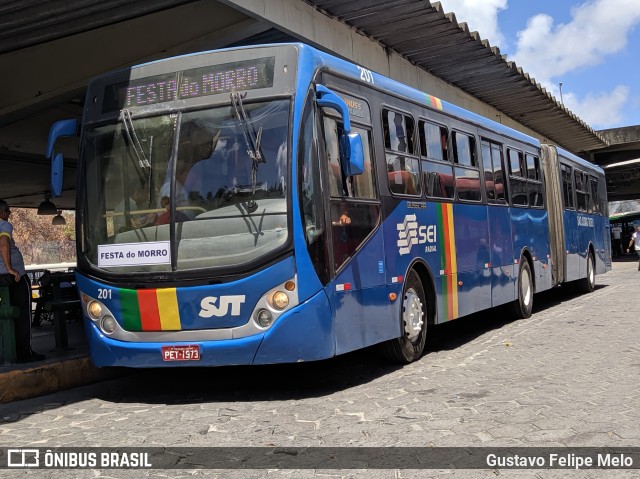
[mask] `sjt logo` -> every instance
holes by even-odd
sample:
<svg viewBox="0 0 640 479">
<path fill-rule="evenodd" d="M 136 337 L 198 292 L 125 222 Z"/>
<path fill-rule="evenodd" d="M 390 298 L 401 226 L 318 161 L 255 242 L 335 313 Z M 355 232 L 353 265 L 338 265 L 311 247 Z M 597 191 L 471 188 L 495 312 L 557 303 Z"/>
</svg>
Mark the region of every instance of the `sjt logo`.
<svg viewBox="0 0 640 479">
<path fill-rule="evenodd" d="M 416 214 L 406 215 L 402 224 L 397 224 L 398 236 L 397 246 L 398 246 L 400 255 L 409 254 L 413 245 L 415 244 L 434 243 L 436 242 L 436 225 L 423 226 L 419 226 L 416 219 Z M 426 251 L 435 251 L 435 247 L 427 247 Z"/>
<path fill-rule="evenodd" d="M 229 306 L 231 306 L 231 316 L 240 316 L 240 307 L 245 301 L 245 295 L 232 295 L 228 296 L 222 296 L 219 298 L 213 296 L 204 297 L 200 303 L 201 309 L 199 316 L 205 318 L 209 318 L 213 316 L 220 317 L 226 316 L 229 310 Z M 219 299 L 219 306 L 216 306 L 216 302 Z"/>
</svg>

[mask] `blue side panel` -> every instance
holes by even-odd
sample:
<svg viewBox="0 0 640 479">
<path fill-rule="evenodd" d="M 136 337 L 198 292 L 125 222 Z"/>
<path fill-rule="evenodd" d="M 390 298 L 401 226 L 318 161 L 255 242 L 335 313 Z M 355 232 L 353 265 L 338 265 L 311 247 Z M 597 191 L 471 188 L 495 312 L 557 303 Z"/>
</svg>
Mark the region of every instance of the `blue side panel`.
<svg viewBox="0 0 640 479">
<path fill-rule="evenodd" d="M 594 232 L 595 232 L 593 241 L 595 253 L 595 270 L 596 274 L 602 274 L 611 269 L 611 239 L 609 231 L 609 219 L 599 215 L 594 215 Z"/>
<path fill-rule="evenodd" d="M 455 251 L 457 264 L 458 296 L 458 318 L 491 307 L 491 272 L 490 268 L 491 256 L 487 206 L 467 204 L 453 204 L 453 214 L 455 230 Z"/>
<path fill-rule="evenodd" d="M 492 275 L 491 286 L 492 306 L 496 306 L 507 303 L 514 300 L 514 283 L 515 279 L 513 261 L 513 252 L 512 233 L 509 207 L 494 207 L 488 208 L 488 213 L 489 233 L 491 252 L 491 269 Z"/>
<path fill-rule="evenodd" d="M 388 297 L 391 288 L 397 295 L 401 285 L 397 285 L 387 288 L 385 281 L 383 228 L 380 228 L 375 232 L 332 282 L 326 288 L 327 295 L 334 306 L 336 338 L 336 353 L 340 354 L 381 342 L 399 335 L 399 316 L 397 315 L 398 299 L 392 304 Z M 346 291 L 344 285 L 348 285 Z"/>
<path fill-rule="evenodd" d="M 586 277 L 587 271 L 587 261 L 590 245 L 593 246 L 595 257 L 595 274 L 601 274 L 611 269 L 611 250 L 609 234 L 609 219 L 598 215 L 565 210 L 563 215 L 566 241 L 565 245 L 567 256 L 567 268 L 566 281 L 574 281 Z"/>
<path fill-rule="evenodd" d="M 329 303 L 323 290 L 306 302 L 298 306 L 280 318 L 274 327 L 266 333 L 254 360 L 253 364 L 265 364 L 285 362 L 311 361 L 329 358 L 336 354 L 331 311 Z"/>
<path fill-rule="evenodd" d="M 518 261 L 525 250 L 528 250 L 533 260 L 533 274 L 537 292 L 551 287 L 550 248 L 548 217 L 548 212 L 543 209 L 510 208 L 513 233 L 514 255 L 514 261 Z M 517 276 L 517 270 L 515 276 Z"/>
<path fill-rule="evenodd" d="M 398 295 L 399 301 L 402 291 L 402 281 L 411 265 L 418 257 L 425 261 L 434 279 L 434 286 L 438 305 L 442 296 L 440 276 L 441 264 L 441 250 L 438 239 L 444 233 L 438 230 L 437 204 L 429 202 L 420 202 L 413 205 L 423 205 L 418 208 L 409 208 L 409 203 L 401 202 L 388 215 L 383 226 L 385 254 L 386 280 L 388 287 L 385 297 L 392 292 Z M 398 337 L 400 333 L 399 317 L 400 305 L 397 305 L 391 312 L 397 325 L 393 337 Z M 403 238 L 411 238 L 415 237 L 415 241 L 410 241 L 408 245 L 404 245 Z"/>
<path fill-rule="evenodd" d="M 578 273 L 580 278 L 586 277 L 587 271 L 587 260 L 589 252 L 589 246 L 592 245 L 595 257 L 595 273 L 600 274 L 607 271 L 607 262 L 610 270 L 610 259 L 611 255 L 609 225 L 608 219 L 599 215 L 582 213 L 576 213 L 576 226 L 578 238 L 578 246 L 579 268 Z"/>
<path fill-rule="evenodd" d="M 565 281 L 567 282 L 576 280 L 580 278 L 580 233 L 577 224 L 577 219 L 578 215 L 576 211 L 564 210 L 563 218 L 565 229 L 565 240 L 566 268 Z"/>
</svg>

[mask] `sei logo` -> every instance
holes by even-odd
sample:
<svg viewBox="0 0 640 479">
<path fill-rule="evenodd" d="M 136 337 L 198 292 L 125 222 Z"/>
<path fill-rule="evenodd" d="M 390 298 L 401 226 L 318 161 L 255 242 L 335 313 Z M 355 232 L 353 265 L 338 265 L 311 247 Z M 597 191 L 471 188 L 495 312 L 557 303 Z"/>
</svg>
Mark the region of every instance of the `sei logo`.
<svg viewBox="0 0 640 479">
<path fill-rule="evenodd" d="M 209 318 L 213 316 L 222 317 L 227 315 L 230 307 L 231 307 L 231 316 L 240 316 L 241 303 L 242 305 L 245 301 L 245 295 L 231 295 L 227 296 L 218 297 L 210 296 L 203 298 L 200 304 L 201 310 L 198 316 L 205 318 Z M 220 300 L 217 306 L 216 303 Z"/>
<path fill-rule="evenodd" d="M 425 252 L 430 252 L 438 250 L 435 244 L 437 240 L 436 231 L 436 225 L 420 226 L 417 221 L 415 214 L 405 216 L 403 223 L 397 225 L 398 237 L 397 244 L 400 255 L 404 255 L 410 253 L 413 245 L 429 243 L 425 248 Z"/>
</svg>

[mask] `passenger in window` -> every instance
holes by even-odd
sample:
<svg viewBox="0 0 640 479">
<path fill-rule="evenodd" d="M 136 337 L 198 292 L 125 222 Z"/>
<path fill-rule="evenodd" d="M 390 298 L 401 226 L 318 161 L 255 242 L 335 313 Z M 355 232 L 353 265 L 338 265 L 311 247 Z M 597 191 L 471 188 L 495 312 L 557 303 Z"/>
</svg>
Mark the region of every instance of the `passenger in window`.
<svg viewBox="0 0 640 479">
<path fill-rule="evenodd" d="M 191 201 L 209 201 L 220 198 L 227 192 L 232 189 L 236 180 L 235 166 L 238 147 L 235 137 L 227 132 L 220 131 L 216 134 L 215 147 L 212 154 L 197 162 L 190 171 L 185 181 L 185 187 L 188 192 L 188 196 Z"/>
<path fill-rule="evenodd" d="M 147 188 L 141 184 L 139 180 L 135 179 L 130 182 L 128 190 L 130 198 L 121 200 L 114 208 L 114 212 L 119 213 L 113 216 L 114 233 L 116 234 L 125 231 L 127 223 L 126 217 L 128 216 L 132 228 L 141 228 L 155 224 L 156 214 L 153 210 L 155 209 L 149 201 L 149 193 Z M 125 212 L 128 204 L 128 214 Z"/>
<path fill-rule="evenodd" d="M 341 203 L 341 213 L 337 221 L 333 221 L 332 224 L 335 225 L 350 225 L 351 223 L 351 219 L 348 212 L 347 205 L 346 203 Z"/>
<path fill-rule="evenodd" d="M 442 154 L 442 158 L 440 158 L 444 161 L 448 161 L 448 155 L 447 150 L 448 152 L 447 130 L 441 129 L 441 138 L 440 138 Z"/>
<path fill-rule="evenodd" d="M 156 225 L 165 225 L 170 223 L 170 199 L 167 195 L 161 198 L 161 204 L 165 211 L 159 215 L 156 221 Z M 182 222 L 190 220 L 185 214 L 180 211 L 176 210 L 175 215 L 175 222 Z"/>
<path fill-rule="evenodd" d="M 177 165 L 176 170 L 175 193 L 177 207 L 181 207 L 188 206 L 190 203 L 188 196 L 188 192 L 184 186 L 191 168 L 187 162 L 182 162 Z M 165 181 L 160 190 L 157 205 L 159 208 L 163 208 L 162 201 L 165 197 L 169 197 L 171 194 L 171 179 L 169 175 L 169 176 Z"/>
</svg>

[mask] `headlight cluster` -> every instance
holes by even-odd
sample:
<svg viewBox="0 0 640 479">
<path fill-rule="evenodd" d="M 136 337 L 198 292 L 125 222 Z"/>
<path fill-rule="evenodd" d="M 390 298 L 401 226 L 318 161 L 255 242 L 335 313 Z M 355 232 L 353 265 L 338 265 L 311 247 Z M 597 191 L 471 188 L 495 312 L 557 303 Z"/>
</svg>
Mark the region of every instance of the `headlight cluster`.
<svg viewBox="0 0 640 479">
<path fill-rule="evenodd" d="M 99 327 L 104 334 L 111 334 L 115 332 L 117 328 L 117 322 L 105 306 L 101 302 L 91 298 L 83 293 L 82 299 L 86 304 L 86 311 L 89 316 Z"/>
<path fill-rule="evenodd" d="M 297 294 L 295 281 L 289 280 L 265 294 L 262 299 L 258 302 L 258 306 L 254 313 L 254 320 L 261 328 L 267 328 L 271 326 L 273 322 L 282 312 L 286 311 L 289 307 L 297 304 Z"/>
</svg>

